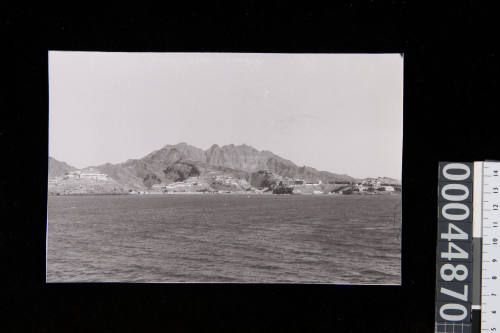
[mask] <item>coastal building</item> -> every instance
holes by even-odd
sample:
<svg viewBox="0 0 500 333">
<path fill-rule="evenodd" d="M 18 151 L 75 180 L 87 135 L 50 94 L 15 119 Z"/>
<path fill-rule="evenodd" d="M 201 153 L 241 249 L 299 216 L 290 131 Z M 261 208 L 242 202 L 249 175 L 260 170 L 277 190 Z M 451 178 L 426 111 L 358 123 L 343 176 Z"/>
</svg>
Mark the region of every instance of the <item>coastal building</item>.
<svg viewBox="0 0 500 333">
<path fill-rule="evenodd" d="M 380 179 L 370 178 L 366 178 L 368 179 L 363 180 L 362 185 L 363 185 L 367 187 L 371 187 L 375 189 L 379 188 L 381 185 Z"/>
<path fill-rule="evenodd" d="M 187 178 L 184 182 L 185 184 L 190 185 L 197 185 L 198 183 L 198 177 L 191 177 Z"/>
<path fill-rule="evenodd" d="M 80 176 L 82 172 L 81 170 L 76 170 L 72 171 L 66 174 L 65 177 L 67 179 L 76 179 L 80 178 Z"/>
<path fill-rule="evenodd" d="M 286 178 L 282 180 L 281 179 L 282 184 L 286 186 L 292 186 L 292 187 L 296 185 L 304 185 L 306 181 L 297 179 L 290 178 Z"/>
<path fill-rule="evenodd" d="M 361 184 L 356 184 L 354 188 L 358 190 L 357 191 L 361 192 L 365 192 L 369 190 L 369 189 L 373 187 L 369 184 L 365 183 Z"/>
<path fill-rule="evenodd" d="M 239 179 L 232 176 L 221 175 L 217 175 L 214 179 L 215 181 L 225 185 L 236 185 L 236 187 L 239 183 Z"/>
<path fill-rule="evenodd" d="M 108 180 L 108 176 L 105 174 L 101 173 L 97 170 L 93 168 L 88 168 L 90 169 L 85 169 L 79 172 L 78 177 L 78 178 L 83 179 L 103 180 Z"/>
<path fill-rule="evenodd" d="M 79 177 L 80 179 L 84 179 L 103 180 L 107 180 L 108 178 L 109 177 L 105 174 L 99 173 L 90 173 L 82 172 Z"/>
<path fill-rule="evenodd" d="M 296 183 L 292 180 L 284 179 L 285 180 L 281 180 L 280 183 L 285 186 L 294 186 L 295 184 Z"/>
</svg>

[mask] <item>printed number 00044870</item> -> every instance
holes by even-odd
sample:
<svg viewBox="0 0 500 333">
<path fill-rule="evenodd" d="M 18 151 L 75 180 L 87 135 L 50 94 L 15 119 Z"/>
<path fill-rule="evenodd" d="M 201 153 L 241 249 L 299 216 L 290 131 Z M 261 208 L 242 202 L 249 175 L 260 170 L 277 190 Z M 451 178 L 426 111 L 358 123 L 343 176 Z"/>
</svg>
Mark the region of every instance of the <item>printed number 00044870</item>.
<svg viewBox="0 0 500 333">
<path fill-rule="evenodd" d="M 440 245 L 439 250 L 439 275 L 442 281 L 440 285 L 438 299 L 447 300 L 439 309 L 439 315 L 442 320 L 454 322 L 462 321 L 467 318 L 470 310 L 466 305 L 470 298 L 469 289 L 470 274 L 467 263 L 470 259 L 471 252 L 470 245 L 471 235 L 467 232 L 471 229 L 464 230 L 460 227 L 465 221 L 470 220 L 471 213 L 470 206 L 463 202 L 469 200 L 472 194 L 470 188 L 463 182 L 470 178 L 471 167 L 462 163 L 448 163 L 441 169 L 441 180 L 447 182 L 440 189 L 440 197 L 445 202 L 440 208 L 440 215 L 441 219 L 438 223 L 445 223 L 443 232 L 439 234 Z"/>
</svg>

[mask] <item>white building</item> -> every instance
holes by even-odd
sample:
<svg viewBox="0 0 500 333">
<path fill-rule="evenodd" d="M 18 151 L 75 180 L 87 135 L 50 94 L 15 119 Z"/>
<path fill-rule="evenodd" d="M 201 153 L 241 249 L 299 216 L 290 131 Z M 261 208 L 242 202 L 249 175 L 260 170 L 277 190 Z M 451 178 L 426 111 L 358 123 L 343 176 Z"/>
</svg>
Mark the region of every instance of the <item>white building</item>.
<svg viewBox="0 0 500 333">
<path fill-rule="evenodd" d="M 368 179 L 363 180 L 362 185 L 369 187 L 371 187 L 375 189 L 379 188 L 381 185 L 381 183 L 379 179 L 370 178 L 366 178 Z"/>
<path fill-rule="evenodd" d="M 80 170 L 76 170 L 72 171 L 68 173 L 63 177 L 66 179 L 71 179 L 80 178 L 80 174 L 83 172 Z"/>
<path fill-rule="evenodd" d="M 159 184 L 153 184 L 152 187 L 153 190 L 157 190 L 159 191 L 163 189 L 164 187 L 163 185 Z"/>
<path fill-rule="evenodd" d="M 89 169 L 85 170 L 84 170 L 79 173 L 79 178 L 81 179 L 85 179 L 104 180 L 108 180 L 108 176 L 105 174 L 98 172 L 99 171 L 92 168 Z"/>
</svg>

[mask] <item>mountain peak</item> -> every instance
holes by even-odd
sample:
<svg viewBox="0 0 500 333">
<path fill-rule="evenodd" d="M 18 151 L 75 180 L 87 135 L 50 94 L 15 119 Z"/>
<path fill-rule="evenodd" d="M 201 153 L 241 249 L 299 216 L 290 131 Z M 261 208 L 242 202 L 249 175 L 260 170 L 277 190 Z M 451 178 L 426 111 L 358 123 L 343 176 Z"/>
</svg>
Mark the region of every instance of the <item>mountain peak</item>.
<svg viewBox="0 0 500 333">
<path fill-rule="evenodd" d="M 191 146 L 185 142 L 180 142 L 176 144 L 167 144 L 161 149 L 169 149 L 179 147 L 184 147 Z"/>
<path fill-rule="evenodd" d="M 137 187 L 143 186 L 144 179 L 149 179 L 152 175 L 161 181 L 166 181 L 165 170 L 170 169 L 184 172 L 188 169 L 196 170 L 202 177 L 208 172 L 236 172 L 242 177 L 248 179 L 254 173 L 264 171 L 283 177 L 313 181 L 321 180 L 324 182 L 340 180 L 352 181 L 354 179 L 346 175 L 339 175 L 305 166 L 301 167 L 289 160 L 283 158 L 267 150 L 261 151 L 246 144 L 228 144 L 221 147 L 217 144 L 211 145 L 209 149 L 205 150 L 190 145 L 185 142 L 180 142 L 173 145 L 169 144 L 139 159 L 135 159 L 119 164 L 107 164 L 95 167 L 101 171 L 122 184 L 131 184 Z M 62 166 L 55 174 L 66 172 L 69 166 Z M 57 166 L 53 162 L 49 169 L 56 170 Z"/>
</svg>

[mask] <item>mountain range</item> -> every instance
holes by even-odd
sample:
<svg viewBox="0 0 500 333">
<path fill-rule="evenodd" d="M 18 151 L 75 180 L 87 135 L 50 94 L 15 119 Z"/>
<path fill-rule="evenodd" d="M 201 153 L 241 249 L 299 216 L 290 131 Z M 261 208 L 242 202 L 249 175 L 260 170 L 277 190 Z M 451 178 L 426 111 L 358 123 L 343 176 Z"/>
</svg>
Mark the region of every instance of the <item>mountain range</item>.
<svg viewBox="0 0 500 333">
<path fill-rule="evenodd" d="M 300 179 L 310 182 L 316 182 L 320 180 L 324 183 L 331 182 L 353 182 L 358 180 L 348 175 L 318 170 L 308 166 L 300 166 L 269 151 L 261 151 L 247 145 L 227 145 L 221 146 L 214 144 L 207 151 L 184 143 L 174 145 L 167 145 L 139 159 L 130 159 L 123 163 L 113 164 L 109 163 L 91 167 L 105 174 L 122 185 L 134 188 L 140 188 L 149 187 L 156 183 L 167 184 L 184 180 L 194 176 L 204 180 L 212 180 L 218 176 L 226 176 L 247 182 L 253 186 L 259 187 L 263 182 L 284 178 Z M 49 178 L 59 176 L 76 169 L 63 162 L 58 161 L 50 156 L 49 163 Z"/>
</svg>

